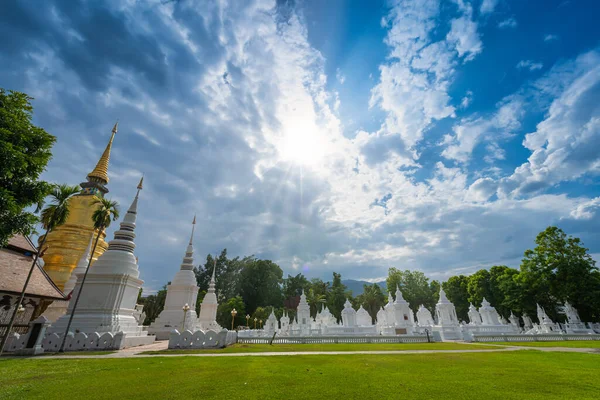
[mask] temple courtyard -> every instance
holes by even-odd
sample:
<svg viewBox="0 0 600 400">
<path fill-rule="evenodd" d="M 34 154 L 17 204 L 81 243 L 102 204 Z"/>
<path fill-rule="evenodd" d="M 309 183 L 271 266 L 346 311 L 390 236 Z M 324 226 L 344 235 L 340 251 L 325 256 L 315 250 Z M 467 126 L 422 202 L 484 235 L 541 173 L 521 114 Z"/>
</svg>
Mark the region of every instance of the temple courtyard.
<svg viewBox="0 0 600 400">
<path fill-rule="evenodd" d="M 137 399 L 159 398 L 178 399 L 201 398 L 206 399 L 237 398 L 354 399 L 435 399 L 440 398 L 483 399 L 597 399 L 600 388 L 597 378 L 600 374 L 600 351 L 596 342 L 548 343 L 536 349 L 511 345 L 444 343 L 336 345 L 334 349 L 329 345 L 235 345 L 219 351 L 188 350 L 191 354 L 160 349 L 159 342 L 149 347 L 116 352 L 76 352 L 61 356 L 50 355 L 32 358 L 3 357 L 0 361 L 0 399 L 71 398 L 102 399 L 118 398 Z M 527 347 L 534 347 L 537 343 L 527 343 Z M 596 348 L 585 348 L 594 344 Z"/>
</svg>

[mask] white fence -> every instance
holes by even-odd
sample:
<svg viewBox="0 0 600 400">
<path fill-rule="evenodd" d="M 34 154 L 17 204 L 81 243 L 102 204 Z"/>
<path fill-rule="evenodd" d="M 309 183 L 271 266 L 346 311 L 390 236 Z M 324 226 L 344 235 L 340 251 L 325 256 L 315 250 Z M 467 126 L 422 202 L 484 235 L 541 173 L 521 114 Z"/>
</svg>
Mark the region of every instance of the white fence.
<svg viewBox="0 0 600 400">
<path fill-rule="evenodd" d="M 65 342 L 65 351 L 98 350 L 115 350 L 123 348 L 125 335 L 122 331 L 114 335 L 111 333 L 106 333 L 100 334 L 95 332 L 88 335 L 81 332 L 74 334 L 70 331 Z M 29 333 L 21 335 L 14 334 L 10 337 L 5 348 L 7 352 L 14 352 L 24 349 L 29 337 Z M 44 336 L 42 342 L 42 346 L 45 352 L 54 352 L 58 351 L 62 342 L 62 336 L 55 333 Z"/>
<path fill-rule="evenodd" d="M 539 342 L 543 341 L 547 342 L 558 341 L 577 341 L 600 340 L 600 335 L 588 334 L 548 334 L 530 335 L 526 334 L 514 335 L 506 335 L 502 334 L 500 335 L 473 335 L 473 341 L 476 342 Z"/>
<path fill-rule="evenodd" d="M 301 344 L 356 343 L 421 343 L 428 342 L 427 336 L 415 335 L 402 335 L 398 336 L 325 336 L 303 337 L 295 337 L 287 336 L 275 337 L 272 342 L 274 344 Z M 237 343 L 248 344 L 269 344 L 271 341 L 271 337 L 237 337 Z"/>
<path fill-rule="evenodd" d="M 192 332 L 187 330 L 182 333 L 174 329 L 170 334 L 168 348 L 171 349 L 207 349 L 222 348 L 235 343 L 237 339 L 237 333 L 233 331 L 224 330 L 217 332 L 210 330 L 205 332 L 201 331 Z"/>
</svg>

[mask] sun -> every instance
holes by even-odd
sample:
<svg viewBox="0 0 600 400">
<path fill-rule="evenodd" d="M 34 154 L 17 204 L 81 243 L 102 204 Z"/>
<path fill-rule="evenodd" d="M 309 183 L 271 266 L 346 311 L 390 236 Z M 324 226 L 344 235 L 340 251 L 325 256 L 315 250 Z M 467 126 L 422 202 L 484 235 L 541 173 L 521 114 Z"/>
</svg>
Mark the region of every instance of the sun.
<svg viewBox="0 0 600 400">
<path fill-rule="evenodd" d="M 278 147 L 278 151 L 281 159 L 285 161 L 304 166 L 309 166 L 313 167 L 317 166 L 322 162 L 325 152 L 326 143 L 318 128 L 312 123 L 300 121 L 296 120 L 289 124 L 285 129 Z"/>
</svg>

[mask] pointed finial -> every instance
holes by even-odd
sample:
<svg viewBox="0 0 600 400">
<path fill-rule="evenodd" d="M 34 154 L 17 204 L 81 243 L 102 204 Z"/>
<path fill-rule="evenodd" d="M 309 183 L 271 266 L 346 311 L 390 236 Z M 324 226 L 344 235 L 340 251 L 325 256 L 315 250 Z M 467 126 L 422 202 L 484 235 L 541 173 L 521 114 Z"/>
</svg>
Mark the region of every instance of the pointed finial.
<svg viewBox="0 0 600 400">
<path fill-rule="evenodd" d="M 214 282 L 215 280 L 215 275 L 217 260 L 218 259 L 214 258 L 214 264 L 211 280 L 211 282 Z"/>
<path fill-rule="evenodd" d="M 196 221 L 196 216 L 195 214 L 193 219 L 192 226 L 192 230 L 189 242 L 189 245 L 192 245 L 194 233 Z"/>
<path fill-rule="evenodd" d="M 137 187 L 138 190 L 142 190 L 143 188 L 143 184 L 144 174 L 143 174 Z"/>
<path fill-rule="evenodd" d="M 115 134 L 117 133 L 118 129 L 118 125 L 119 121 L 117 120 L 114 126 L 113 125 L 112 133 Z"/>
<path fill-rule="evenodd" d="M 108 175 L 108 169 L 110 157 L 110 154 L 114 137 L 117 132 L 118 121 L 114 126 L 112 130 L 112 134 L 110 139 L 94 170 L 87 175 L 88 179 L 98 181 L 103 185 L 107 184 L 109 180 Z"/>
</svg>

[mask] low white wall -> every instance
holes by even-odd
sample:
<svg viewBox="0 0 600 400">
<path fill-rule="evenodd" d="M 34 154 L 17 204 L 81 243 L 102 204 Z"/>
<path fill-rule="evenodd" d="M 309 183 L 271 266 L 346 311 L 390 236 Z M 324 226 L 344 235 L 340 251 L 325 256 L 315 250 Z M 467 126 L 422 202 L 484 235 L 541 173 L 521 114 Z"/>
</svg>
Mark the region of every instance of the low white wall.
<svg viewBox="0 0 600 400">
<path fill-rule="evenodd" d="M 210 330 L 205 332 L 201 331 L 192 332 L 188 330 L 181 333 L 175 329 L 170 333 L 168 348 L 171 349 L 199 349 L 222 348 L 237 342 L 237 333 L 233 331 L 224 330 L 217 332 Z"/>
<path fill-rule="evenodd" d="M 96 332 L 89 335 L 81 332 L 74 334 L 70 331 L 65 342 L 65 351 L 98 350 L 115 350 L 122 349 L 125 344 L 125 335 L 122 331 L 116 334 L 108 333 L 100 334 Z M 58 352 L 62 341 L 61 335 L 54 333 L 45 336 L 42 342 L 42 346 L 45 352 Z M 21 335 L 15 334 L 10 339 L 5 348 L 7 352 L 13 352 L 24 349 L 28 339 L 28 334 Z"/>
<path fill-rule="evenodd" d="M 543 334 L 535 335 L 521 334 L 519 335 L 473 335 L 473 341 L 476 342 L 528 342 L 551 341 L 575 341 L 596 340 L 600 340 L 600 335 L 596 334 Z"/>
<path fill-rule="evenodd" d="M 349 343 L 423 343 L 428 341 L 426 336 L 416 335 L 412 336 L 406 335 L 401 335 L 397 336 L 326 336 L 304 337 L 283 336 L 274 338 L 272 344 L 304 344 Z M 252 344 L 269 344 L 272 338 L 263 337 L 238 337 L 237 343 Z"/>
</svg>

